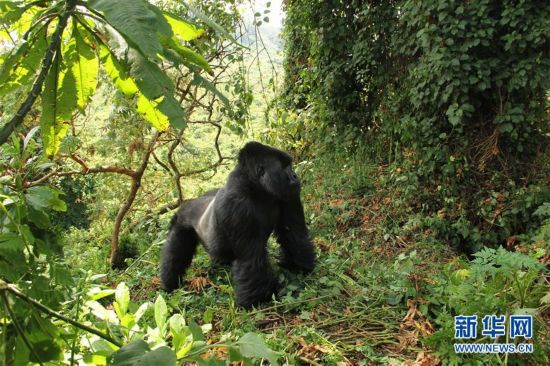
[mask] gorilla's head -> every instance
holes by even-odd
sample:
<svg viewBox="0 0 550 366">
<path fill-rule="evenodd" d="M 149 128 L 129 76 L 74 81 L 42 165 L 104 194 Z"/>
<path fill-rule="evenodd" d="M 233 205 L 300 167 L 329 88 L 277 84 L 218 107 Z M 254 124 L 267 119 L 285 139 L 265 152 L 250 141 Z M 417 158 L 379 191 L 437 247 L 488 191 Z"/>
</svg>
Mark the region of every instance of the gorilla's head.
<svg viewBox="0 0 550 366">
<path fill-rule="evenodd" d="M 292 159 L 290 155 L 282 151 L 257 142 L 248 142 L 239 153 L 238 160 L 240 168 L 244 170 L 249 180 L 255 188 L 267 193 L 279 199 L 286 199 L 294 196 L 300 192 L 300 182 L 296 174 L 292 169 Z"/>
</svg>

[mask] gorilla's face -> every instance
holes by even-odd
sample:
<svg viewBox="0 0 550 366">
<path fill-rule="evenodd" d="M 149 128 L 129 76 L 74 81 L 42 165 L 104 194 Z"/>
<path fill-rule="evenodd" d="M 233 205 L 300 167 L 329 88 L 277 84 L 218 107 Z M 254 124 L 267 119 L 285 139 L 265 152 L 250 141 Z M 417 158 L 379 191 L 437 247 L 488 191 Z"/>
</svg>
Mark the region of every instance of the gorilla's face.
<svg viewBox="0 0 550 366">
<path fill-rule="evenodd" d="M 300 182 L 296 174 L 292 169 L 290 159 L 281 159 L 277 156 L 270 156 L 260 160 L 257 165 L 257 171 L 259 183 L 264 190 L 270 194 L 280 199 L 287 199 L 294 196 L 300 192 Z"/>
<path fill-rule="evenodd" d="M 246 171 L 246 175 L 253 185 L 265 192 L 279 199 L 287 199 L 291 197 L 295 197 L 300 191 L 300 183 L 298 178 L 291 166 L 292 160 L 291 156 L 285 152 L 257 142 L 250 142 L 239 152 L 239 166 Z"/>
</svg>

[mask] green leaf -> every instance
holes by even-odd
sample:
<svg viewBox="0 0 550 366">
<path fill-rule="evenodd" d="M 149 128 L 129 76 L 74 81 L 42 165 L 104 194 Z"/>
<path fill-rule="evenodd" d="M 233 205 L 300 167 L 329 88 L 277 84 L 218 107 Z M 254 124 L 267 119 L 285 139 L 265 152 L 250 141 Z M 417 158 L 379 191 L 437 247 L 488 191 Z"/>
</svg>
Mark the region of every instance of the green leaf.
<svg viewBox="0 0 550 366">
<path fill-rule="evenodd" d="M 92 8 L 103 13 L 108 23 L 137 47 L 144 54 L 154 58 L 162 51 L 162 47 L 157 36 L 157 31 L 166 27 L 170 29 L 169 25 L 164 17 L 158 16 L 153 10 L 152 6 L 145 0 L 120 1 L 104 0 L 92 0 L 88 3 Z"/>
<path fill-rule="evenodd" d="M 30 79 L 36 75 L 40 67 L 40 63 L 47 49 L 46 29 L 42 29 L 38 33 L 29 35 L 29 42 L 24 42 L 13 52 L 6 58 L 0 70 L 0 95 L 5 95 L 11 92 L 17 88 L 26 85 Z"/>
<path fill-rule="evenodd" d="M 130 295 L 129 290 L 127 286 L 124 282 L 121 282 L 117 287 L 115 293 L 115 299 L 119 309 L 120 314 L 117 314 L 120 320 L 127 312 L 130 299 Z"/>
<path fill-rule="evenodd" d="M 31 206 L 29 206 L 28 215 L 28 219 L 38 227 L 38 228 L 43 229 L 47 229 L 51 227 L 51 222 L 48 216 L 44 211 L 38 210 Z"/>
<path fill-rule="evenodd" d="M 0 252 L 10 252 L 22 250 L 25 246 L 25 243 L 23 239 L 19 234 L 13 233 L 5 233 L 0 235 Z"/>
<path fill-rule="evenodd" d="M 98 287 L 94 287 L 87 292 L 87 296 L 92 300 L 98 300 L 114 294 L 116 290 L 112 289 L 102 289 Z"/>
<path fill-rule="evenodd" d="M 13 361 L 13 366 L 28 366 L 29 362 L 30 354 L 30 352 L 24 340 L 19 335 L 16 340 L 15 349 L 16 350 Z"/>
<path fill-rule="evenodd" d="M 52 156 L 56 154 L 61 144 L 61 140 L 65 135 L 68 129 L 70 120 L 77 104 L 76 97 L 76 81 L 68 65 L 68 69 L 60 70 L 59 59 L 55 59 L 46 78 L 44 90 L 42 94 L 42 113 L 40 121 L 42 137 L 45 151 L 48 156 Z M 67 46 L 67 52 L 69 53 L 66 57 L 69 66 L 71 61 L 71 46 Z M 57 83 L 60 78 L 62 80 L 61 84 Z"/>
<path fill-rule="evenodd" d="M 81 112 L 84 112 L 84 108 L 97 86 L 97 78 L 99 66 L 98 60 L 94 51 L 85 41 L 81 35 L 77 27 L 73 27 L 73 36 L 75 40 L 76 58 L 72 68 L 76 81 L 77 101 L 77 105 Z"/>
<path fill-rule="evenodd" d="M 187 66 L 192 69 L 197 67 L 206 70 L 210 74 L 214 74 L 210 66 L 204 57 L 190 49 L 180 44 L 172 38 L 167 38 L 163 40 L 163 44 L 167 49 L 172 50 L 180 57 L 174 57 L 170 59 L 177 63 L 181 63 Z"/>
<path fill-rule="evenodd" d="M 130 65 L 130 73 L 137 85 L 139 89 L 148 99 L 153 100 L 163 95 L 168 95 L 173 96 L 174 86 L 171 79 L 154 63 L 148 60 L 138 52 L 132 49 L 128 50 L 128 61 Z"/>
<path fill-rule="evenodd" d="M 127 97 L 133 97 L 138 91 L 137 85 L 134 82 L 129 76 L 129 69 L 119 62 L 109 50 L 108 48 L 102 45 L 100 48 L 101 59 L 101 63 L 103 68 L 107 73 L 117 88 Z"/>
<path fill-rule="evenodd" d="M 25 198 L 28 204 L 37 210 L 52 209 L 59 211 L 66 211 L 66 205 L 63 201 L 59 199 L 59 192 L 49 187 L 43 186 L 35 186 L 29 188 L 25 194 Z"/>
<path fill-rule="evenodd" d="M 183 358 L 191 349 L 194 343 L 189 328 L 185 324 L 185 320 L 181 314 L 175 314 L 169 319 L 170 331 L 172 338 L 172 343 L 173 347 L 176 351 L 176 355 L 178 359 Z"/>
<path fill-rule="evenodd" d="M 109 365 L 120 366 L 139 366 L 162 365 L 172 366 L 176 364 L 176 357 L 174 352 L 167 347 L 163 346 L 152 351 L 147 343 L 140 339 L 131 342 L 125 345 L 109 357 Z"/>
<path fill-rule="evenodd" d="M 131 61 L 133 61 L 132 68 L 127 68 L 103 45 L 100 50 L 101 56 L 102 66 L 109 75 L 111 79 L 120 91 L 128 97 L 132 97 L 138 93 L 136 110 L 150 123 L 160 131 L 166 130 L 168 126 L 168 122 L 178 128 L 185 128 L 185 114 L 181 106 L 173 96 L 173 85 L 170 79 L 159 69 L 157 65 L 145 59 L 138 52 L 133 51 Z M 139 80 L 139 87 L 134 81 L 134 79 Z"/>
<path fill-rule="evenodd" d="M 130 49 L 129 52 L 130 72 L 138 87 L 140 92 L 150 101 L 158 101 L 158 110 L 162 112 L 169 119 L 170 123 L 177 127 L 182 126 L 185 119 L 185 114 L 183 109 L 179 103 L 174 99 L 174 86 L 171 80 L 165 73 L 161 71 L 157 65 L 147 60 L 140 54 L 134 50 Z"/>
<path fill-rule="evenodd" d="M 158 108 L 163 114 L 167 116 L 170 122 L 174 127 L 182 129 L 186 126 L 186 116 L 180 104 L 173 97 L 165 98 L 159 103 Z"/>
<path fill-rule="evenodd" d="M 168 314 L 168 310 L 165 301 L 161 295 L 159 295 L 156 300 L 155 302 L 154 311 L 154 315 L 156 324 L 161 334 L 164 331 Z"/>
<path fill-rule="evenodd" d="M 176 364 L 176 356 L 173 350 L 165 346 L 162 346 L 152 351 L 147 353 L 143 356 L 138 364 L 139 365 L 147 366 L 152 365 L 163 365 L 171 366 Z"/>
<path fill-rule="evenodd" d="M 0 14 L 2 14 L 2 24 L 10 24 L 15 22 L 19 20 L 24 12 L 28 9 L 29 5 L 25 6 L 18 6 L 23 3 L 19 2 L 13 1 L 0 1 Z"/>
<path fill-rule="evenodd" d="M 40 362 L 38 361 L 44 362 L 54 360 L 61 360 L 63 355 L 61 348 L 54 340 L 47 339 L 33 344 L 32 347 L 36 355 L 40 359 L 36 359 L 32 353 L 30 355 L 30 360 L 34 362 Z"/>
<path fill-rule="evenodd" d="M 192 335 L 194 341 L 204 341 L 204 335 L 203 335 L 201 327 L 194 321 L 190 319 L 188 325 Z"/>
<path fill-rule="evenodd" d="M 136 107 L 137 105 L 137 110 L 143 117 L 147 121 L 154 127 L 159 131 L 163 131 L 167 130 L 170 123 L 169 119 L 165 115 L 159 111 L 158 106 L 164 98 L 163 95 L 156 100 L 150 100 L 140 93 L 139 92 Z"/>
<path fill-rule="evenodd" d="M 48 208 L 50 203 L 54 198 L 54 194 L 53 190 L 45 186 L 33 186 L 35 187 L 30 187 L 27 191 L 25 195 L 26 200 L 28 204 L 37 210 L 42 210 Z"/>
<path fill-rule="evenodd" d="M 200 37 L 206 32 L 202 29 L 168 12 L 162 13 L 170 25 L 174 34 L 179 38 L 185 41 L 190 41 L 196 39 Z"/>
<path fill-rule="evenodd" d="M 241 354 L 247 357 L 251 357 L 264 358 L 268 360 L 271 365 L 278 365 L 277 357 L 276 353 L 267 347 L 264 342 L 260 336 L 254 333 L 249 332 L 242 336 L 236 343 Z"/>
</svg>

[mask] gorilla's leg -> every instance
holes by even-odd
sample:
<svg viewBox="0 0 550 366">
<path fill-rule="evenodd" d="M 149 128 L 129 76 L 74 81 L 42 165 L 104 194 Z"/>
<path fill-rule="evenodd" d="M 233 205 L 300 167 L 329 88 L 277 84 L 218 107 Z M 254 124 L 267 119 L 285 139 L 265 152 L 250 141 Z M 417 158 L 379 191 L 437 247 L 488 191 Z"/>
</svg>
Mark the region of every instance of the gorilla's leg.
<svg viewBox="0 0 550 366">
<path fill-rule="evenodd" d="M 186 270 L 190 265 L 196 250 L 198 239 L 197 235 L 192 227 L 178 225 L 175 221 L 172 225 L 167 241 L 164 245 L 161 256 L 161 287 L 167 291 L 172 291 L 178 288 Z"/>
<path fill-rule="evenodd" d="M 311 272 L 315 264 L 315 250 L 311 242 L 305 222 L 304 213 L 302 205 L 299 196 L 283 203 L 280 208 L 279 218 L 275 228 L 275 233 L 277 240 L 281 247 L 282 257 L 279 263 L 282 267 L 295 271 Z"/>
<path fill-rule="evenodd" d="M 238 305 L 247 308 L 270 300 L 272 295 L 277 290 L 277 282 L 270 265 L 267 256 L 267 252 L 264 243 L 257 243 L 263 248 L 257 248 L 256 253 L 249 255 L 245 258 L 239 258 L 233 261 L 232 268 L 233 280 L 235 284 L 236 300 Z"/>
</svg>

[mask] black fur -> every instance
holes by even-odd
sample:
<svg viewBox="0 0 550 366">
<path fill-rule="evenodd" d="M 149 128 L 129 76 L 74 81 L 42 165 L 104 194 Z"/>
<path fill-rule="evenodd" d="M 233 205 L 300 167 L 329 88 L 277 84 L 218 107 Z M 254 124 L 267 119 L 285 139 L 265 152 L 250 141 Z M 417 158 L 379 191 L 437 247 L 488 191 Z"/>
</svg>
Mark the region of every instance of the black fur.
<svg viewBox="0 0 550 366">
<path fill-rule="evenodd" d="M 198 241 L 202 242 L 212 260 L 218 263 L 231 263 L 237 301 L 239 305 L 247 308 L 270 299 L 277 287 L 277 282 L 269 263 L 266 244 L 270 235 L 273 231 L 281 248 L 282 258 L 279 265 L 294 271 L 311 272 L 315 263 L 315 251 L 309 237 L 305 222 L 303 208 L 300 199 L 300 183 L 291 166 L 291 157 L 283 151 L 255 142 L 249 142 L 239 153 L 237 166 L 230 174 L 225 186 L 217 190 L 213 190 L 198 198 L 184 203 L 172 220 L 168 239 L 163 248 L 161 260 L 161 277 L 162 287 L 169 292 L 178 288 L 185 272 L 191 263 Z"/>
</svg>

